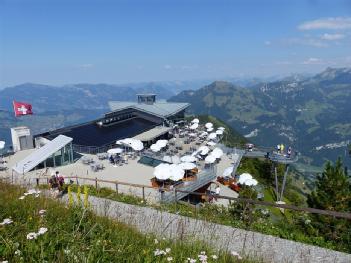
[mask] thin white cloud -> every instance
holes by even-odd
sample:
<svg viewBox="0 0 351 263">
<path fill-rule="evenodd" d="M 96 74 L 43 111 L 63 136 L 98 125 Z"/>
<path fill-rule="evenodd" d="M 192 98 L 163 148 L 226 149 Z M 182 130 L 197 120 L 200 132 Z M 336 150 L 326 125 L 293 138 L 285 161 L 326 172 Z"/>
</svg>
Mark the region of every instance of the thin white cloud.
<svg viewBox="0 0 351 263">
<path fill-rule="evenodd" d="M 332 34 L 326 33 L 322 35 L 321 38 L 321 39 L 331 41 L 340 40 L 346 37 L 345 36 L 344 34 Z"/>
<path fill-rule="evenodd" d="M 264 43 L 264 44 L 268 46 L 271 45 L 271 41 L 266 40 Z"/>
<path fill-rule="evenodd" d="M 78 65 L 78 67 L 84 69 L 88 69 L 94 67 L 94 65 L 89 63 L 84 64 Z"/>
<path fill-rule="evenodd" d="M 351 17 L 328 17 L 330 18 L 325 18 L 309 21 L 307 21 L 299 25 L 298 28 L 300 30 L 315 30 L 322 29 L 333 30 L 337 30 L 350 29 L 351 27 Z"/>
<path fill-rule="evenodd" d="M 324 64 L 324 61 L 323 60 L 319 58 L 315 58 L 311 57 L 312 58 L 309 58 L 306 60 L 302 62 L 302 64 L 307 65 L 319 65 Z"/>
<path fill-rule="evenodd" d="M 291 65 L 294 63 L 290 61 L 276 61 L 275 64 L 278 65 Z"/>
<path fill-rule="evenodd" d="M 172 67 L 172 66 L 167 64 L 166 66 L 165 64 L 163 68 L 167 70 L 171 69 Z"/>
<path fill-rule="evenodd" d="M 309 37 L 307 38 L 291 38 L 283 40 L 284 43 L 290 45 L 301 45 L 317 47 L 319 48 L 328 47 L 329 45 L 323 41 L 319 39 Z"/>
</svg>

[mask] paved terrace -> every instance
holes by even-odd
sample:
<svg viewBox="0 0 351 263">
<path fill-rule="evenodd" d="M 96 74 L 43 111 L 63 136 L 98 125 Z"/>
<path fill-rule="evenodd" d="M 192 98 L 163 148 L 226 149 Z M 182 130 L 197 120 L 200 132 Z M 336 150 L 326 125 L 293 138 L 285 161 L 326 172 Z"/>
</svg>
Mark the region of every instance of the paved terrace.
<svg viewBox="0 0 351 263">
<path fill-rule="evenodd" d="M 72 164 L 49 170 L 43 169 L 27 173 L 24 177 L 27 181 L 35 178 L 49 176 L 53 171 L 58 170 L 63 176 L 75 176 L 101 180 L 116 181 L 130 184 L 151 185 L 151 180 L 154 176 L 153 174 L 154 168 L 137 162 L 139 158 L 135 159 L 129 159 L 127 164 L 115 167 L 106 160 L 98 160 L 96 155 L 83 154 L 85 156 L 103 164 L 104 169 L 94 172 L 89 165 L 84 164 L 79 160 Z M 162 160 L 165 155 L 176 155 L 180 157 L 186 155 L 190 154 L 200 147 L 206 145 L 208 141 L 200 136 L 199 136 L 205 129 L 201 124 L 197 130 L 180 129 L 174 132 L 175 140 L 166 149 L 156 153 L 151 153 L 155 159 Z M 218 146 L 224 150 L 225 154 L 213 165 L 209 167 L 215 171 L 211 176 L 213 182 L 215 182 L 217 176 L 221 176 L 224 170 L 230 166 L 234 166 L 234 174 L 238 167 L 243 156 L 252 157 L 263 157 L 265 152 L 261 150 L 250 152 L 236 148 L 227 148 L 219 144 L 221 137 L 219 135 L 214 141 L 218 144 L 210 147 L 212 149 Z M 8 165 L 9 169 L 32 152 L 35 150 L 26 150 L 16 153 L 15 155 L 7 157 Z M 160 202 L 160 192 L 156 189 L 145 189 L 144 195 L 149 202 Z M 134 187 L 119 185 L 119 192 L 143 197 L 142 189 Z M 221 185 L 221 195 L 237 198 L 238 194 L 225 186 Z M 206 173 L 209 174 L 204 161 L 200 160 L 196 162 L 199 172 L 199 176 Z M 115 190 L 115 186 L 108 183 L 98 183 L 102 187 L 109 187 Z M 230 201 L 221 199 L 215 202 L 219 204 L 228 205 Z M 78 182 L 81 184 L 95 184 L 93 181 L 89 180 Z M 11 175 L 11 170 L 4 172 L 0 172 L 0 176 Z M 194 186 L 184 190 L 195 191 Z M 202 183 L 208 182 L 199 178 Z M 234 153 L 238 158 L 233 158 Z M 212 185 L 210 190 L 215 190 Z"/>
</svg>

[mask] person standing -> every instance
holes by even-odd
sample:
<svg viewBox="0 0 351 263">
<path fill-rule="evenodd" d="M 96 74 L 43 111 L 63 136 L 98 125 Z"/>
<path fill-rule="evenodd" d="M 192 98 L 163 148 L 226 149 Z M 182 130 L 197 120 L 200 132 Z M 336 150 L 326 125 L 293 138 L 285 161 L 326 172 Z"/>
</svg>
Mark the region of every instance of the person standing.
<svg viewBox="0 0 351 263">
<path fill-rule="evenodd" d="M 215 190 L 215 199 L 217 202 L 217 197 L 220 195 L 221 189 L 219 185 L 220 184 L 217 184 Z"/>
</svg>

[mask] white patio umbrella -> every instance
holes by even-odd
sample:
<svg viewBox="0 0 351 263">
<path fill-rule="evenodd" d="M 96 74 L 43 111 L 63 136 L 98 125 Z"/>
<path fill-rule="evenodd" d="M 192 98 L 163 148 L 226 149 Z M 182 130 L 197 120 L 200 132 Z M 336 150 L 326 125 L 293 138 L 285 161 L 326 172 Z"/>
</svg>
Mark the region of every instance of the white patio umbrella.
<svg viewBox="0 0 351 263">
<path fill-rule="evenodd" d="M 249 179 L 245 181 L 244 180 L 244 184 L 248 186 L 254 186 L 258 184 L 258 181 L 255 179 Z"/>
<path fill-rule="evenodd" d="M 158 145 L 154 144 L 153 143 L 150 147 L 150 149 L 154 152 L 159 152 L 161 149 Z"/>
<path fill-rule="evenodd" d="M 190 170 L 196 168 L 196 164 L 188 162 L 182 162 L 184 163 L 180 163 L 179 166 L 180 167 L 184 170 Z"/>
<path fill-rule="evenodd" d="M 205 159 L 205 163 L 207 164 L 211 164 L 215 162 L 216 161 L 216 157 L 210 154 L 211 155 L 208 155 Z"/>
<path fill-rule="evenodd" d="M 165 180 L 169 179 L 170 175 L 170 168 L 169 170 L 170 165 L 168 164 L 162 163 L 155 167 L 153 174 L 158 180 Z"/>
<path fill-rule="evenodd" d="M 238 183 L 243 184 L 244 184 L 246 180 L 253 179 L 252 175 L 248 173 L 244 173 L 240 175 L 239 178 Z"/>
<path fill-rule="evenodd" d="M 123 149 L 119 148 L 114 148 L 110 149 L 106 152 L 109 154 L 118 154 L 123 152 Z"/>
<path fill-rule="evenodd" d="M 189 155 L 188 155 L 186 155 L 180 158 L 181 162 L 194 162 L 198 160 L 193 156 Z"/>
<path fill-rule="evenodd" d="M 168 140 L 158 140 L 156 143 L 156 144 L 159 148 L 163 148 L 164 147 L 168 144 Z"/>
<path fill-rule="evenodd" d="M 196 118 L 191 121 L 193 123 L 199 123 L 199 119 Z"/>
<path fill-rule="evenodd" d="M 211 152 L 211 156 L 212 155 L 217 158 L 217 159 L 222 157 L 223 153 L 223 152 L 220 148 L 216 148 Z"/>
<path fill-rule="evenodd" d="M 205 124 L 205 127 L 208 128 L 212 128 L 213 126 L 213 124 L 209 122 Z"/>
<path fill-rule="evenodd" d="M 170 163 L 172 163 L 172 157 L 167 155 L 166 154 L 163 158 L 163 161 Z"/>
<path fill-rule="evenodd" d="M 130 145 L 132 149 L 136 151 L 140 151 L 144 149 L 143 143 L 139 140 L 135 139 L 133 141 L 132 140 Z"/>
<path fill-rule="evenodd" d="M 208 141 L 210 142 L 207 142 L 207 145 L 211 146 L 215 146 L 216 144 L 216 143 L 212 141 Z"/>
<path fill-rule="evenodd" d="M 0 149 L 4 149 L 5 145 L 5 141 L 0 141 Z"/>
<path fill-rule="evenodd" d="M 208 154 L 209 150 L 210 150 L 209 147 L 205 146 L 201 146 L 200 148 L 199 146 L 198 153 L 199 151 L 200 155 L 204 155 Z"/>
<path fill-rule="evenodd" d="M 194 130 L 198 128 L 199 126 L 199 124 L 197 123 L 192 124 L 189 128 L 192 130 Z"/>
<path fill-rule="evenodd" d="M 230 176 L 231 175 L 234 169 L 234 167 L 232 166 L 227 168 L 224 170 L 224 171 L 222 175 L 225 176 L 223 177 Z"/>
<path fill-rule="evenodd" d="M 208 128 L 207 127 L 207 132 L 211 132 L 215 129 L 212 127 Z"/>
<path fill-rule="evenodd" d="M 175 164 L 171 164 L 169 167 L 170 174 L 169 179 L 173 181 L 177 181 L 181 180 L 184 176 L 184 171 L 179 165 Z"/>
<path fill-rule="evenodd" d="M 223 127 L 219 127 L 218 130 L 220 130 L 224 131 L 226 129 Z"/>
<path fill-rule="evenodd" d="M 208 135 L 208 139 L 212 140 L 216 138 L 217 136 L 217 134 L 215 133 L 211 133 Z"/>
<path fill-rule="evenodd" d="M 223 134 L 223 130 L 217 130 L 215 133 L 218 135 L 222 135 Z"/>
<path fill-rule="evenodd" d="M 203 132 L 198 136 L 202 138 L 203 138 L 207 136 L 208 134 L 209 133 L 205 131 Z"/>
<path fill-rule="evenodd" d="M 195 157 L 199 152 L 198 149 L 197 151 L 195 151 L 190 155 L 193 156 Z"/>
<path fill-rule="evenodd" d="M 181 162 L 179 156 L 175 155 L 171 157 L 172 161 L 172 163 L 177 164 L 179 164 Z"/>
</svg>

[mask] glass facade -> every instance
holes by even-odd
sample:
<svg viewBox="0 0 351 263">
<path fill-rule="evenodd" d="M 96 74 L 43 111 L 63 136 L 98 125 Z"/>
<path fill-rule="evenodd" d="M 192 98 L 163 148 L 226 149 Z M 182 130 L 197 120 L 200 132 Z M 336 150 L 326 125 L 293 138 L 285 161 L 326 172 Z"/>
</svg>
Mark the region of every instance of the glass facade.
<svg viewBox="0 0 351 263">
<path fill-rule="evenodd" d="M 74 161 L 73 150 L 72 143 L 70 143 L 66 145 L 58 151 L 48 158 L 43 162 L 37 166 L 37 168 L 56 167 L 57 167 L 73 163 Z"/>
</svg>

